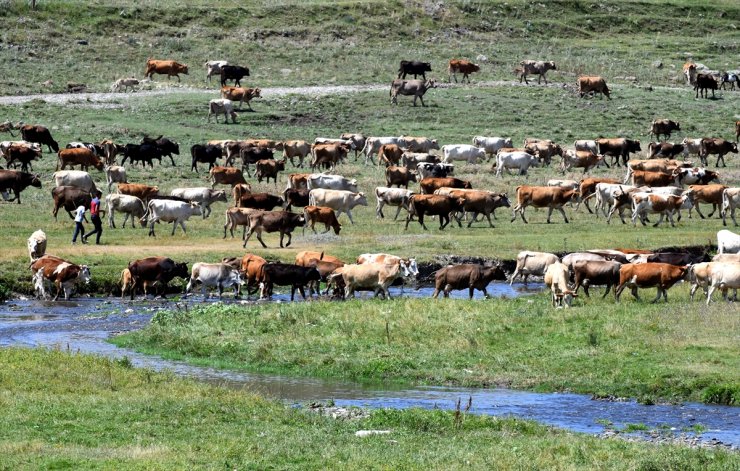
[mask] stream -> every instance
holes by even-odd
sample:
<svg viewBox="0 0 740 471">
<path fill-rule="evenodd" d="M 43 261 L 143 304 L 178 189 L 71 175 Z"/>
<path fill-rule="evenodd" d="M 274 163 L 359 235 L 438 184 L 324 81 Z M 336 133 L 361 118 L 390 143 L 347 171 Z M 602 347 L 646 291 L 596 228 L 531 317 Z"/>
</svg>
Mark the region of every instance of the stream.
<svg viewBox="0 0 740 471">
<path fill-rule="evenodd" d="M 689 436 L 694 442 L 740 449 L 740 408 L 736 407 L 690 403 L 675 405 L 643 405 L 631 400 L 613 402 L 592 399 L 587 395 L 564 393 L 541 393 L 495 388 L 430 387 L 389 384 L 360 384 L 343 381 L 246 373 L 190 365 L 184 362 L 167 360 L 118 347 L 106 341 L 110 336 L 146 327 L 154 311 L 175 308 L 175 303 L 160 300 L 148 301 L 122 302 L 117 298 L 75 298 L 69 301 L 52 302 L 32 300 L 13 300 L 0 305 L 0 347 L 47 347 L 114 358 L 127 357 L 134 366 L 160 371 L 164 370 L 212 384 L 254 392 L 297 405 L 312 402 L 332 402 L 339 407 L 454 409 L 459 398 L 464 406 L 472 399 L 471 413 L 518 417 L 577 432 L 600 434 L 611 429 L 619 430 L 636 423 L 669 436 Z M 488 291 L 495 296 L 515 297 L 542 290 L 542 284 L 530 283 L 528 287 L 520 284 L 492 283 Z M 428 297 L 433 292 L 432 288 L 422 288 L 416 291 L 405 289 L 403 296 Z M 196 295 L 183 302 L 191 304 L 200 303 L 202 298 Z M 274 301 L 289 302 L 289 295 L 276 295 Z M 452 292 L 452 297 L 467 297 L 467 291 Z M 631 436 L 651 439 L 649 434 L 637 432 Z M 396 287 L 390 292 L 394 297 L 402 294 Z M 699 435 L 693 432 L 699 428 L 703 430 Z"/>
</svg>

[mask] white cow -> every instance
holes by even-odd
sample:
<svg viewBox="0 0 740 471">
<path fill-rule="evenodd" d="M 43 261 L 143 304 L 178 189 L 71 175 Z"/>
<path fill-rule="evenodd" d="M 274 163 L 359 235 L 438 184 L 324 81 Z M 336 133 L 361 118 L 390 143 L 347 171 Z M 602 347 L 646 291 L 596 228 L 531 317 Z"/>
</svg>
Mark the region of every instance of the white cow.
<svg viewBox="0 0 740 471">
<path fill-rule="evenodd" d="M 518 276 L 523 277 L 525 284 L 530 275 L 539 276 L 543 276 L 548 266 L 554 263 L 559 262 L 559 258 L 555 255 L 550 253 L 527 251 L 521 251 L 517 256 L 517 263 L 516 268 L 510 279 L 510 285 L 513 284 L 514 279 Z"/>
<path fill-rule="evenodd" d="M 731 218 L 735 226 L 738 226 L 737 222 L 735 218 L 735 212 L 736 208 L 740 206 L 740 188 L 736 187 L 728 188 L 723 191 L 722 201 L 722 208 L 721 213 L 723 221 L 723 225 L 726 226 L 726 218 L 727 212 L 729 209 Z"/>
<path fill-rule="evenodd" d="M 319 189 L 312 189 L 309 193 L 309 204 L 315 206 L 322 206 L 331 208 L 336 212 L 337 218 L 342 212 L 346 212 L 352 224 L 354 223 L 350 210 L 357 206 L 368 206 L 367 199 L 364 193 L 356 193 L 349 191 L 341 190 Z"/>
<path fill-rule="evenodd" d="M 91 192 L 97 189 L 89 173 L 81 170 L 63 170 L 55 172 L 52 176 L 56 187 L 63 186 L 73 186 Z"/>
<path fill-rule="evenodd" d="M 707 293 L 707 289 L 709 285 L 709 268 L 711 264 L 709 261 L 704 263 L 700 263 L 689 265 L 687 270 L 686 279 L 691 285 L 690 294 L 690 300 L 694 300 L 694 295 L 698 288 L 702 286 L 705 296 Z"/>
<path fill-rule="evenodd" d="M 27 243 L 28 250 L 31 261 L 32 262 L 41 257 L 45 254 L 46 250 L 47 243 L 47 239 L 46 234 L 40 229 L 36 231 L 28 238 Z"/>
<path fill-rule="evenodd" d="M 598 183 L 595 187 L 595 191 L 596 205 L 594 211 L 598 219 L 600 210 L 607 219 L 607 223 L 610 223 L 613 213 L 618 210 L 619 217 L 622 223 L 626 223 L 624 219 L 623 212 L 626 208 L 632 204 L 631 194 L 635 192 L 637 188 L 631 185 L 604 183 Z M 618 197 L 624 195 L 627 200 L 618 200 Z"/>
<path fill-rule="evenodd" d="M 320 174 L 312 174 L 306 179 L 307 185 L 307 189 L 311 190 L 316 189 L 344 190 L 346 191 L 357 192 L 357 179 L 349 179 L 340 175 L 323 174 L 319 173 Z"/>
<path fill-rule="evenodd" d="M 313 144 L 340 144 L 348 146 L 350 149 L 354 150 L 354 141 L 348 139 L 332 138 L 316 137 Z"/>
<path fill-rule="evenodd" d="M 486 157 L 486 150 L 472 145 L 462 144 L 457 144 L 455 145 L 448 145 L 442 146 L 443 158 L 443 163 L 449 163 L 456 160 L 465 161 L 469 164 L 474 164 L 478 162 L 478 159 L 484 160 Z"/>
<path fill-rule="evenodd" d="M 727 290 L 730 289 L 736 290 L 740 288 L 740 263 L 728 262 L 730 263 L 720 262 L 712 262 L 708 268 L 709 280 L 709 287 L 707 295 L 707 306 L 711 301 L 711 296 L 716 289 L 720 289 L 723 294 L 723 298 L 727 300 Z"/>
<path fill-rule="evenodd" d="M 566 188 L 579 189 L 580 183 L 574 180 L 566 179 L 551 179 L 547 181 L 546 186 Z"/>
<path fill-rule="evenodd" d="M 417 172 L 420 177 L 419 180 L 430 177 L 443 178 L 453 174 L 454 172 L 454 164 L 444 163 L 439 163 L 421 162 L 417 164 Z"/>
<path fill-rule="evenodd" d="M 147 208 L 148 223 L 150 228 L 149 232 L 149 236 L 155 236 L 154 227 L 155 223 L 159 221 L 168 222 L 174 222 L 172 232 L 173 237 L 178 224 L 182 227 L 183 233 L 186 233 L 185 221 L 192 215 L 202 215 L 200 203 L 194 202 L 186 202 L 167 200 L 154 199 L 149 201 Z"/>
<path fill-rule="evenodd" d="M 136 87 L 140 86 L 140 81 L 133 77 L 128 78 L 122 78 L 115 81 L 111 87 L 111 92 L 119 92 L 123 91 L 126 92 L 130 87 L 134 91 L 136 91 Z"/>
<path fill-rule="evenodd" d="M 338 276 L 342 278 L 345 286 L 345 297 L 354 297 L 354 290 L 373 290 L 376 296 L 382 292 L 386 300 L 391 298 L 388 289 L 401 274 L 400 264 L 370 263 L 365 264 L 349 264 L 336 269 L 329 277 L 330 284 L 336 284 Z"/>
<path fill-rule="evenodd" d="M 206 286 L 216 286 L 218 290 L 219 298 L 221 298 L 225 288 L 234 287 L 234 295 L 235 299 L 239 297 L 240 292 L 240 288 L 244 283 L 238 269 L 225 263 L 196 263 L 192 265 L 191 276 L 185 290 L 188 294 L 199 282 L 201 285 L 201 291 L 204 297 L 204 302 L 208 297 L 206 290 Z"/>
<path fill-rule="evenodd" d="M 434 154 L 426 153 L 405 152 L 402 154 L 401 161 L 402 165 L 409 169 L 415 169 L 419 163 L 438 163 L 440 160 L 440 158 Z"/>
<path fill-rule="evenodd" d="M 594 154 L 599 154 L 598 150 L 598 146 L 595 140 L 575 140 L 574 143 L 574 147 L 576 151 L 586 151 L 590 152 Z"/>
<path fill-rule="evenodd" d="M 665 195 L 653 193 L 639 192 L 634 193 L 632 197 L 632 207 L 633 211 L 632 218 L 633 226 L 635 226 L 638 216 L 642 224 L 645 225 L 645 216 L 649 213 L 655 213 L 660 214 L 660 219 L 652 226 L 656 227 L 661 224 L 667 215 L 672 227 L 676 227 L 673 220 L 673 214 L 681 209 L 689 209 L 693 206 L 691 194 L 691 191 L 686 191 L 682 196 L 670 195 Z"/>
<path fill-rule="evenodd" d="M 701 152 L 701 144 L 702 138 L 684 138 L 681 143 L 684 147 L 683 151 L 684 161 L 690 155 L 695 155 L 700 156 Z"/>
<path fill-rule="evenodd" d="M 400 146 L 401 137 L 367 137 L 362 151 L 365 155 L 365 165 L 367 165 L 369 161 L 374 164 L 373 156 L 378 154 L 379 150 L 382 145 L 394 144 Z"/>
<path fill-rule="evenodd" d="M 495 137 L 475 136 L 472 140 L 473 145 L 480 148 L 483 148 L 489 159 L 495 156 L 500 149 L 513 147 L 513 142 L 511 138 Z"/>
<path fill-rule="evenodd" d="M 375 187 L 375 193 L 377 201 L 376 216 L 380 218 L 385 218 L 382 209 L 384 205 L 393 206 L 397 206 L 397 211 L 393 219 L 396 220 L 402 208 L 407 209 L 410 196 L 417 193 L 413 191 L 401 188 Z"/>
<path fill-rule="evenodd" d="M 209 103 L 209 112 L 207 121 L 210 122 L 211 116 L 214 115 L 216 116 L 216 123 L 218 123 L 218 115 L 223 113 L 225 117 L 225 123 L 229 124 L 228 123 L 228 119 L 230 115 L 233 123 L 236 123 L 237 114 L 234 110 L 233 104 L 231 100 L 225 99 L 212 99 Z"/>
<path fill-rule="evenodd" d="M 123 166 L 105 166 L 104 169 L 108 186 L 108 190 L 110 193 L 113 183 L 128 183 L 127 178 L 126 171 Z"/>
<path fill-rule="evenodd" d="M 544 282 L 551 291 L 553 307 L 563 308 L 571 307 L 572 299 L 576 294 L 568 288 L 569 271 L 569 267 L 562 263 L 556 262 L 549 265 L 546 270 L 544 276 Z"/>
<path fill-rule="evenodd" d="M 117 211 L 124 213 L 123 228 L 130 216 L 132 218 L 131 227 L 135 229 L 135 221 L 139 220 L 143 228 L 146 224 L 142 219 L 146 212 L 146 206 L 142 200 L 134 196 L 122 194 L 108 194 L 106 197 L 106 203 L 108 214 L 109 228 L 115 228 L 114 214 Z"/>
<path fill-rule="evenodd" d="M 192 202 L 198 202 L 201 206 L 203 214 L 203 219 L 207 218 L 210 215 L 211 211 L 210 205 L 216 201 L 227 202 L 227 196 L 225 190 L 217 190 L 206 187 L 195 187 L 193 188 L 179 188 L 173 189 L 170 193 L 170 195 L 182 198 Z"/>
<path fill-rule="evenodd" d="M 206 80 L 210 83 L 212 75 L 220 75 L 222 66 L 228 65 L 228 61 L 224 60 L 210 60 L 204 63 L 207 70 Z"/>
<path fill-rule="evenodd" d="M 734 254 L 740 252 L 740 235 L 728 230 L 720 230 L 717 234 L 717 238 L 718 254 L 727 254 L 725 253 Z"/>
<path fill-rule="evenodd" d="M 527 172 L 530 166 L 539 166 L 539 159 L 531 154 L 522 151 L 504 152 L 499 151 L 496 157 L 496 175 L 502 177 L 502 173 L 505 168 L 507 175 L 510 175 L 509 169 L 518 169 L 520 175 L 527 175 Z"/>
</svg>

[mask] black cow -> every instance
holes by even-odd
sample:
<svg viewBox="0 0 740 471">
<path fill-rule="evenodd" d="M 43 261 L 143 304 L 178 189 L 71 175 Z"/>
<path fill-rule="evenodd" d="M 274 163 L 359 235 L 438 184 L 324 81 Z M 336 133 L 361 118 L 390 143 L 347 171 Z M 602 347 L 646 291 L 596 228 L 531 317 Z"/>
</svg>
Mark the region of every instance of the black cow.
<svg viewBox="0 0 740 471">
<path fill-rule="evenodd" d="M 40 151 L 35 150 L 29 147 L 13 145 L 8 148 L 6 156 L 8 167 L 13 166 L 18 163 L 21 163 L 21 172 L 26 172 L 30 169 L 32 169 L 31 161 L 41 157 Z"/>
<path fill-rule="evenodd" d="M 152 144 L 143 144 L 139 145 L 135 144 L 126 144 L 122 153 L 123 156 L 121 165 L 125 164 L 127 158 L 131 161 L 132 165 L 135 165 L 137 161 L 142 163 L 143 168 L 148 162 L 153 169 L 153 160 L 158 159 L 161 165 L 162 154 L 159 146 Z"/>
<path fill-rule="evenodd" d="M 141 142 L 141 144 L 148 144 L 155 145 L 159 150 L 162 157 L 170 157 L 173 166 L 176 165 L 172 154 L 179 156 L 179 144 L 171 139 L 163 137 L 161 134 L 159 137 L 155 138 L 144 137 Z M 159 159 L 161 164 L 161 157 Z"/>
<path fill-rule="evenodd" d="M 2 193 L 4 198 L 6 197 L 8 192 L 11 191 L 15 194 L 12 199 L 6 199 L 10 202 L 17 200 L 18 204 L 21 204 L 20 193 L 29 186 L 41 188 L 41 182 L 39 176 L 28 173 L 11 170 L 0 170 L 0 193 Z"/>
<path fill-rule="evenodd" d="M 267 193 L 247 193 L 241 195 L 239 202 L 237 204 L 238 207 L 242 207 L 269 211 L 279 206 L 282 207 L 284 201 L 281 197 Z"/>
<path fill-rule="evenodd" d="M 38 143 L 43 145 L 45 144 L 50 152 L 59 152 L 59 145 L 52 137 L 48 129 L 44 126 L 24 125 L 20 129 L 23 140 Z"/>
<path fill-rule="evenodd" d="M 652 263 L 665 263 L 673 265 L 682 266 L 699 263 L 707 262 L 711 261 L 709 257 L 706 253 L 700 256 L 696 256 L 690 253 L 673 253 L 667 252 L 665 253 L 655 253 L 647 256 L 647 262 Z"/>
<path fill-rule="evenodd" d="M 262 147 L 247 147 L 240 150 L 240 157 L 242 161 L 242 172 L 246 169 L 247 175 L 251 177 L 249 166 L 257 163 L 257 161 L 265 159 L 274 159 L 274 154 L 271 149 Z"/>
<path fill-rule="evenodd" d="M 308 267 L 304 267 L 292 264 L 274 263 L 268 263 L 263 266 L 258 277 L 262 285 L 261 297 L 265 298 L 272 294 L 273 285 L 286 286 L 291 286 L 291 301 L 293 301 L 296 289 L 298 289 L 303 299 L 305 299 L 305 287 L 310 283 L 314 281 L 318 282 L 322 276 L 316 268 Z"/>
<path fill-rule="evenodd" d="M 213 168 L 218 158 L 222 157 L 222 148 L 216 145 L 204 145 L 196 144 L 191 147 L 191 155 L 192 159 L 191 164 L 191 170 L 197 171 L 197 162 L 209 164 L 209 170 Z"/>
<path fill-rule="evenodd" d="M 401 60 L 400 63 L 398 76 L 397 78 L 401 79 L 405 79 L 407 75 L 413 74 L 415 80 L 417 77 L 417 75 L 422 75 L 423 80 L 426 80 L 425 73 L 426 71 L 432 72 L 431 63 L 427 62 Z"/>
<path fill-rule="evenodd" d="M 224 65 L 221 69 L 221 87 L 225 86 L 227 80 L 235 80 L 235 86 L 241 87 L 240 80 L 244 77 L 250 75 L 248 68 L 240 66 Z"/>
<path fill-rule="evenodd" d="M 166 286 L 175 276 L 185 279 L 191 277 L 186 263 L 176 263 L 172 259 L 165 257 L 149 257 L 131 262 L 128 266 L 133 282 L 131 289 L 131 299 L 133 300 L 137 285 L 142 285 L 148 281 L 150 285 L 158 281 L 162 288 L 161 293 L 162 297 L 165 298 Z"/>
<path fill-rule="evenodd" d="M 696 92 L 695 98 L 699 98 L 700 94 L 704 98 L 708 98 L 708 90 L 712 90 L 712 98 L 715 98 L 715 90 L 719 89 L 719 84 L 717 79 L 713 75 L 709 74 L 703 74 L 701 73 L 697 75 L 696 82 L 694 89 Z"/>
</svg>

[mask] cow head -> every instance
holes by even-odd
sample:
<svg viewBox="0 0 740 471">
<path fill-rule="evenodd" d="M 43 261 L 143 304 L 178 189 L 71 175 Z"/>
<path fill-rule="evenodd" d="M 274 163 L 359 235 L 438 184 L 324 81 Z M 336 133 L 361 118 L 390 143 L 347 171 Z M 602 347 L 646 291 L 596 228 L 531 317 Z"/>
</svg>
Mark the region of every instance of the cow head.
<svg viewBox="0 0 740 471">
<path fill-rule="evenodd" d="M 175 265 L 173 271 L 173 275 L 181 278 L 185 279 L 190 277 L 190 273 L 188 269 L 187 264 L 186 262 L 183 262 L 179 263 L 175 263 Z"/>
<path fill-rule="evenodd" d="M 548 61 L 544 63 L 547 69 L 548 68 L 552 70 L 558 70 L 554 61 Z"/>
<path fill-rule="evenodd" d="M 30 178 L 30 185 L 34 187 L 41 188 L 41 184 L 40 175 L 36 174 L 32 174 Z"/>
<path fill-rule="evenodd" d="M 248 92 L 249 97 L 250 99 L 257 98 L 262 98 L 261 95 L 261 90 L 260 88 L 256 88 L 254 89 L 250 89 Z"/>
<path fill-rule="evenodd" d="M 424 87 L 426 89 L 436 88 L 436 80 L 434 79 L 429 79 L 425 82 Z"/>
<path fill-rule="evenodd" d="M 79 272 L 78 277 L 81 280 L 86 284 L 89 284 L 91 277 L 90 271 L 88 266 L 86 265 L 82 265 Z"/>
<path fill-rule="evenodd" d="M 354 199 L 355 205 L 367 206 L 368 205 L 366 195 L 362 192 L 356 194 Z"/>
<path fill-rule="evenodd" d="M 214 200 L 216 201 L 227 202 L 227 196 L 225 190 L 211 190 L 211 194 Z"/>
</svg>

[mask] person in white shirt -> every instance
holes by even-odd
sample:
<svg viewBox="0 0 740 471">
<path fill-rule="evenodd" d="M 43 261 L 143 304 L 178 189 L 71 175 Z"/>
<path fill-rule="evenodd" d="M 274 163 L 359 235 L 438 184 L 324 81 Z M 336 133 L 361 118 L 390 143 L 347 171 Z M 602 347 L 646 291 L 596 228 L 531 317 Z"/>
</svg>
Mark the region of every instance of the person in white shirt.
<svg viewBox="0 0 740 471">
<path fill-rule="evenodd" d="M 82 243 L 85 244 L 87 243 L 84 237 L 85 232 L 84 227 L 82 223 L 83 221 L 88 222 L 85 215 L 86 209 L 84 205 L 80 205 L 75 211 L 75 217 L 74 219 L 75 223 L 75 227 L 73 235 L 72 244 L 76 244 L 76 240 L 78 235 L 80 235 Z"/>
</svg>

